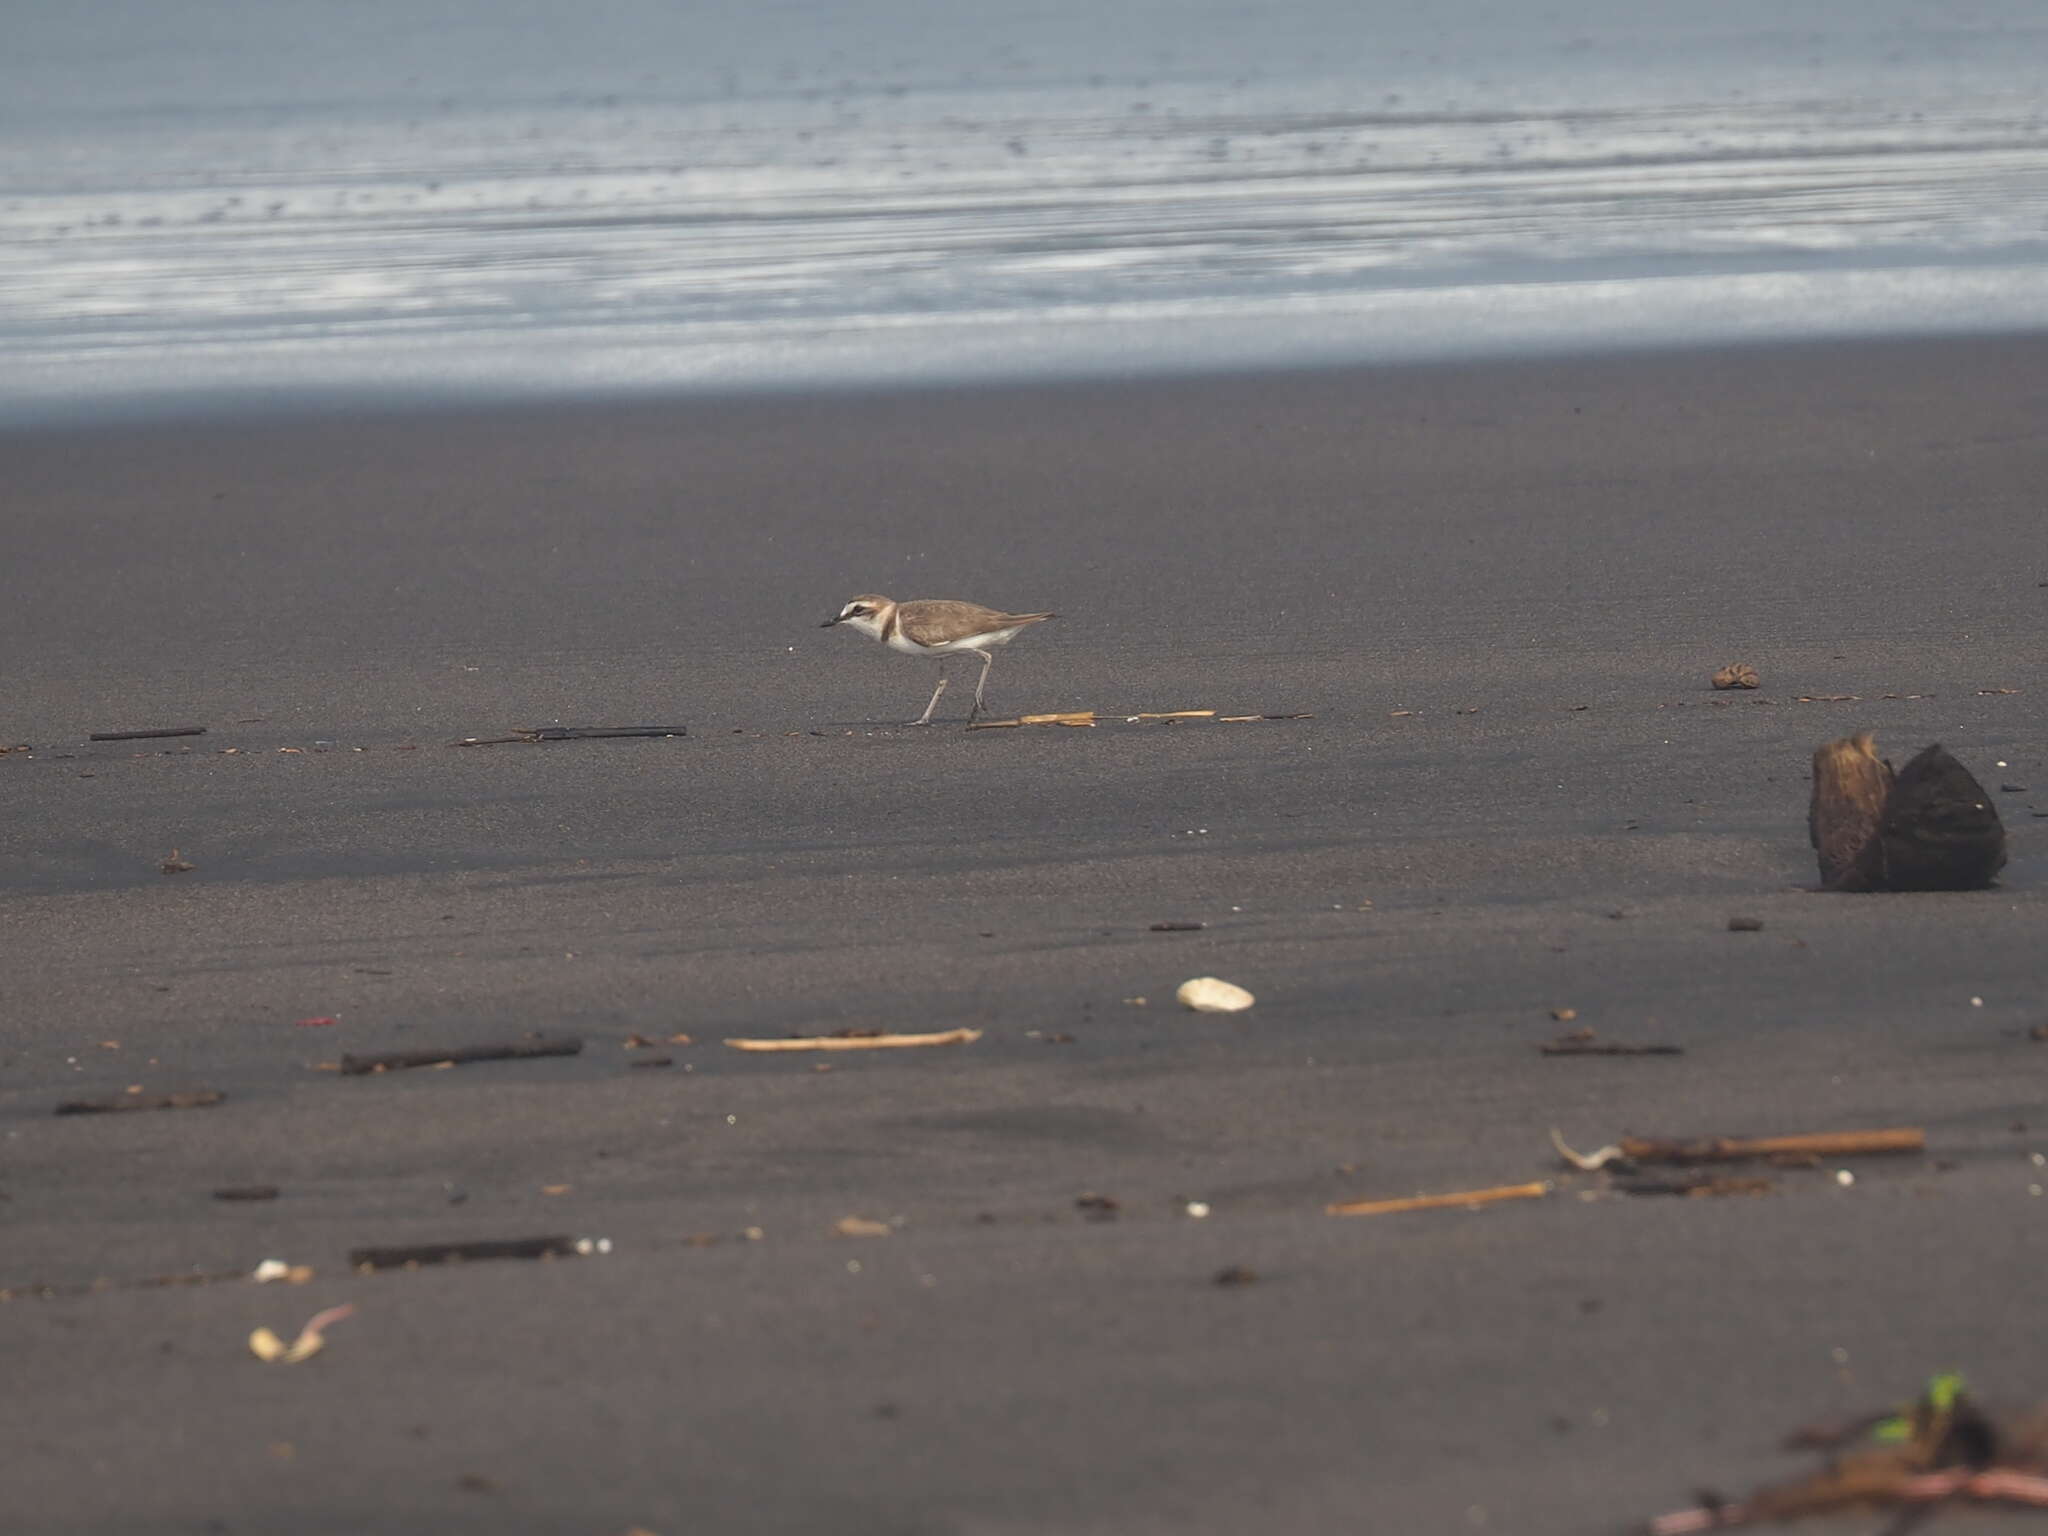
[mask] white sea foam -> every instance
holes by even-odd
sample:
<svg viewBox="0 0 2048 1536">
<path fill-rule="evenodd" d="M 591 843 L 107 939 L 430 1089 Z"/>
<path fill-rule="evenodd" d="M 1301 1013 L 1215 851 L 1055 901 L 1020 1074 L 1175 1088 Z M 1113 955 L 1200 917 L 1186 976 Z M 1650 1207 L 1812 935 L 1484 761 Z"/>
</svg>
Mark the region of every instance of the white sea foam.
<svg viewBox="0 0 2048 1536">
<path fill-rule="evenodd" d="M 1578 24 L 1616 24 L 1601 0 L 1577 0 L 1538 29 L 1481 34 L 1483 0 L 1452 5 L 1453 22 L 1344 60 L 1312 46 L 1319 26 L 1351 38 L 1376 8 L 1301 0 L 1266 11 L 1276 42 L 1218 7 L 1184 6 L 1212 30 L 1172 32 L 1174 59 L 1141 71 L 1129 36 L 1097 72 L 1080 68 L 1091 9 L 1061 0 L 1033 13 L 1044 58 L 1000 70 L 950 34 L 919 64 L 913 0 L 842 5 L 822 38 L 792 40 L 781 64 L 749 13 L 675 80 L 590 63 L 593 34 L 670 14 L 629 0 L 592 14 L 553 72 L 536 39 L 502 37 L 480 4 L 435 0 L 419 51 L 451 80 L 382 80 L 369 42 L 331 61 L 325 96 L 286 104 L 258 89 L 292 72 L 150 77 L 174 49 L 160 36 L 89 89 L 54 99 L 65 66 L 89 82 L 90 47 L 42 38 L 51 67 L 0 66 L 15 105 L 0 138 L 0 410 L 78 409 L 226 390 L 523 390 L 804 384 L 1315 361 L 1838 333 L 2048 325 L 2048 32 L 2017 9 L 1967 30 L 1906 36 L 1897 17 L 1835 6 L 1855 27 L 1819 37 L 1767 23 L 1799 5 L 1759 8 L 1703 35 L 1668 25 L 1580 35 Z M 517 67 L 489 80 L 455 67 L 462 39 L 490 38 Z M 535 95 L 548 80 L 620 85 L 604 95 Z"/>
</svg>

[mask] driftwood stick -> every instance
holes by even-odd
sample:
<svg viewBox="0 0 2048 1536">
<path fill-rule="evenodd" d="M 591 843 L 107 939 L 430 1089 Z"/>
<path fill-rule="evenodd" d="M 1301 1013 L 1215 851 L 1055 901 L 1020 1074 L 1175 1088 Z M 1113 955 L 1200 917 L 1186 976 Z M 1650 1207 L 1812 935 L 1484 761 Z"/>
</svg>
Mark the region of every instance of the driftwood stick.
<svg viewBox="0 0 2048 1536">
<path fill-rule="evenodd" d="M 738 1050 L 754 1052 L 912 1048 L 970 1043 L 981 1038 L 982 1030 L 962 1028 L 938 1033 L 804 1036 L 781 1038 L 729 1038 L 723 1043 Z"/>
<path fill-rule="evenodd" d="M 521 739 L 537 742 L 578 740 L 681 737 L 688 734 L 683 725 L 641 725 L 616 727 L 543 727 L 522 729 L 519 733 Z"/>
<path fill-rule="evenodd" d="M 1755 1138 L 1708 1138 L 1686 1141 L 1623 1136 L 1618 1143 L 1621 1155 L 1635 1162 L 1685 1163 L 1740 1160 L 1777 1156 L 1808 1156 L 1822 1158 L 1867 1155 L 1914 1153 L 1925 1151 L 1925 1132 L 1916 1126 L 1862 1131 L 1811 1133 Z"/>
<path fill-rule="evenodd" d="M 1565 1037 L 1542 1043 L 1539 1048 L 1541 1054 L 1548 1056 L 1616 1056 L 1681 1055 L 1685 1052 L 1682 1046 L 1668 1044 L 1632 1044 Z"/>
<path fill-rule="evenodd" d="M 217 1090 L 199 1089 L 152 1095 L 126 1094 L 102 1099 L 74 1100 L 60 1103 L 53 1112 L 58 1115 L 102 1114 L 134 1111 L 210 1107 L 223 1101 L 225 1095 Z"/>
<path fill-rule="evenodd" d="M 688 733 L 683 725 L 663 726 L 649 725 L 614 727 L 551 727 L 515 728 L 511 734 L 493 738 L 464 738 L 450 744 L 461 747 L 577 740 L 685 737 Z"/>
<path fill-rule="evenodd" d="M 579 1055 L 584 1046 L 580 1036 L 553 1039 L 541 1039 L 437 1050 L 414 1050 L 360 1056 L 344 1054 L 338 1069 L 345 1075 L 361 1075 L 403 1069 L 496 1060 Z"/>
<path fill-rule="evenodd" d="M 92 733 L 88 739 L 92 741 L 113 741 L 168 738 L 202 735 L 207 732 L 207 727 L 180 727 L 117 732 Z"/>
<path fill-rule="evenodd" d="M 534 1238 L 503 1240 L 459 1241 L 419 1245 L 362 1247 L 349 1251 L 348 1264 L 356 1270 L 382 1270 L 466 1262 L 512 1259 L 538 1260 L 577 1256 L 579 1250 L 575 1238 L 567 1236 L 547 1236 Z"/>
<path fill-rule="evenodd" d="M 1450 1208 L 1472 1208 L 1501 1201 L 1544 1197 L 1552 1187 L 1546 1180 L 1440 1195 L 1333 1203 L 1326 1206 L 1326 1215 L 1361 1216 Z"/>
</svg>

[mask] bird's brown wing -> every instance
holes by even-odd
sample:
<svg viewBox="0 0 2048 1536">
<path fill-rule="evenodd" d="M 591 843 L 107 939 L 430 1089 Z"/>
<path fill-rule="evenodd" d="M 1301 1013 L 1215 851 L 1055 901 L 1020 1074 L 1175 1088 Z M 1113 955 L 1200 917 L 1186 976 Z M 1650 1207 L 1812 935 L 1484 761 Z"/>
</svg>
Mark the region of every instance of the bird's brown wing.
<svg viewBox="0 0 2048 1536">
<path fill-rule="evenodd" d="M 917 600 L 899 604 L 897 611 L 897 625 L 900 632 L 915 644 L 936 645 L 976 635 L 1007 629 L 1053 617 L 1049 614 L 1013 615 L 968 602 L 955 600 Z"/>
</svg>

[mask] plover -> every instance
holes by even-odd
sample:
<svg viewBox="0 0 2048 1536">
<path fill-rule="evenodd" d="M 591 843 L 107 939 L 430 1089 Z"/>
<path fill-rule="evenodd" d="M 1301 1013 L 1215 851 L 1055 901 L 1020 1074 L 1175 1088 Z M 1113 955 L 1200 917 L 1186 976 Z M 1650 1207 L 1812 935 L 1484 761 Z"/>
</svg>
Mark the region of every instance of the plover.
<svg viewBox="0 0 2048 1536">
<path fill-rule="evenodd" d="M 1007 644 L 1025 627 L 1057 616 L 1051 613 L 1013 614 L 958 600 L 916 600 L 900 603 L 881 595 L 868 594 L 852 597 L 835 617 L 824 621 L 820 628 L 845 623 L 898 651 L 938 659 L 961 653 L 979 653 L 982 663 L 969 723 L 979 715 L 995 646 Z M 922 715 L 908 725 L 926 726 L 949 680 L 943 673 Z"/>
</svg>

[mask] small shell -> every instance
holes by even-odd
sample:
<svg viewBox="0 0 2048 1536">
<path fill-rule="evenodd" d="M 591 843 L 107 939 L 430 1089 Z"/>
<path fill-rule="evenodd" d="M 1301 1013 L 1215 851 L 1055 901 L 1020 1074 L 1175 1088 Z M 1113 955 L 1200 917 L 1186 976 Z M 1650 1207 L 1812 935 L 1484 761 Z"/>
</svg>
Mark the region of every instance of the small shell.
<svg viewBox="0 0 2048 1536">
<path fill-rule="evenodd" d="M 251 1352 L 264 1362 L 274 1362 L 283 1358 L 287 1352 L 287 1347 L 274 1331 L 266 1327 L 259 1327 L 252 1332 L 248 1341 Z"/>
<path fill-rule="evenodd" d="M 1715 672 L 1710 681 L 1716 690 L 1741 689 L 1757 689 L 1761 683 L 1756 668 L 1746 663 L 1731 663 Z"/>
<path fill-rule="evenodd" d="M 1185 1007 L 1200 1012 L 1235 1012 L 1251 1007 L 1255 1000 L 1253 994 L 1235 984 L 1212 977 L 1197 977 L 1184 982 L 1177 990 L 1177 999 Z"/>
</svg>

